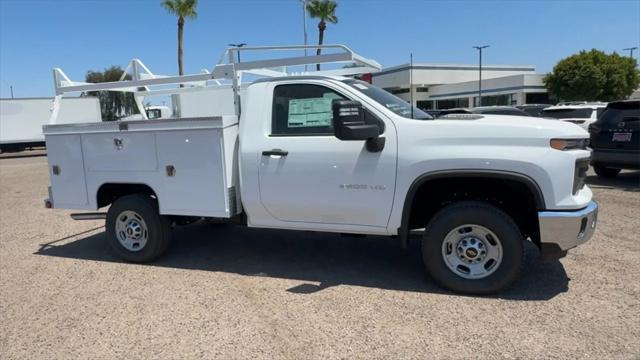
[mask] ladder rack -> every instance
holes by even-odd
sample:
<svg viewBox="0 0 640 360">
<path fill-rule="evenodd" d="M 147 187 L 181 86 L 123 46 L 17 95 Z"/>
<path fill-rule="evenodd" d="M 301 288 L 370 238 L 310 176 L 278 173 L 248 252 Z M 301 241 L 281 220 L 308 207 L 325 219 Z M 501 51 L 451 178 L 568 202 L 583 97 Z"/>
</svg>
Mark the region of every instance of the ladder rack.
<svg viewBox="0 0 640 360">
<path fill-rule="evenodd" d="M 143 97 L 153 95 L 162 95 L 201 90 L 208 87 L 226 85 L 233 89 L 236 115 L 240 115 L 239 97 L 243 74 L 250 74 L 266 77 L 278 77 L 309 74 L 321 76 L 344 76 L 355 75 L 379 71 L 382 67 L 378 62 L 360 56 L 345 45 L 336 44 L 334 45 L 304 45 L 282 46 L 242 47 L 233 47 L 226 49 L 219 61 L 211 71 L 205 70 L 198 74 L 167 76 L 153 74 L 139 59 L 131 60 L 119 81 L 99 83 L 92 83 L 73 81 L 59 68 L 54 68 L 53 73 L 55 92 L 54 106 L 49 123 L 53 125 L 56 121 L 62 96 L 66 93 L 79 92 L 110 91 L 132 92 L 142 116 L 146 118 L 142 102 Z M 332 50 L 335 52 L 315 55 L 275 58 L 238 62 L 238 53 L 261 53 L 305 50 L 312 49 Z M 307 71 L 296 73 L 288 73 L 286 68 L 292 66 L 323 64 L 332 64 L 349 63 L 356 66 L 322 71 Z M 131 80 L 125 80 L 127 74 L 131 75 Z M 179 86 L 167 90 L 168 85 Z"/>
</svg>

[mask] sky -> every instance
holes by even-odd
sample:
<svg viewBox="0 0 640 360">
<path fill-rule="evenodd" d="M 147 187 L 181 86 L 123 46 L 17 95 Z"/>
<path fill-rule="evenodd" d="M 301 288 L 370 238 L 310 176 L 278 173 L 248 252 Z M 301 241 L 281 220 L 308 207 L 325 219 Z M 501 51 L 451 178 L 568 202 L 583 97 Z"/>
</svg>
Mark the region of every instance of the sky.
<svg viewBox="0 0 640 360">
<path fill-rule="evenodd" d="M 534 65 L 541 74 L 550 71 L 558 60 L 584 49 L 595 48 L 609 53 L 614 51 L 626 54 L 622 49 L 640 45 L 640 0 L 576 1 L 526 1 L 522 0 L 500 1 L 463 0 L 457 1 L 395 0 L 338 0 L 338 24 L 328 24 L 324 43 L 343 43 L 364 56 L 376 60 L 386 67 L 407 63 L 412 52 L 415 63 L 440 63 L 477 64 L 477 54 L 473 45 L 491 45 L 483 53 L 483 64 Z M 15 97 L 53 96 L 52 68 L 60 67 L 74 80 L 82 81 L 87 70 L 101 70 L 112 65 L 126 66 L 130 59 L 139 58 L 156 74 L 177 74 L 177 20 L 160 6 L 160 0 L 0 0 L 0 98 L 10 97 L 10 85 L 14 88 Z M 185 73 L 198 73 L 202 68 L 212 69 L 229 43 L 245 42 L 252 46 L 303 44 L 302 8 L 299 0 L 199 0 L 198 18 L 185 24 L 184 47 Z M 308 19 L 309 43 L 317 42 L 317 20 Z"/>
</svg>

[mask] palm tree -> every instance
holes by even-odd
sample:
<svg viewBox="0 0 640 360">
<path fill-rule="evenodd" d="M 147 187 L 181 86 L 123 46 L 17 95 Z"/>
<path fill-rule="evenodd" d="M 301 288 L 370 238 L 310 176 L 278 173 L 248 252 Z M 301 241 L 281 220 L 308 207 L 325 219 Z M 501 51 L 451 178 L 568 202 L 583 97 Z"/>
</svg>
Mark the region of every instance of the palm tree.
<svg viewBox="0 0 640 360">
<path fill-rule="evenodd" d="M 312 18 L 316 18 L 320 19 L 319 24 L 318 22 L 319 36 L 318 45 L 322 45 L 324 38 L 324 32 L 326 29 L 326 22 L 329 22 L 335 24 L 339 21 L 335 13 L 335 11 L 338 5 L 337 2 L 330 0 L 312 0 L 307 3 L 306 8 Z M 321 50 L 319 47 L 317 50 L 317 55 L 321 55 Z M 319 72 L 320 69 L 320 64 L 317 64 L 316 67 Z"/>
<path fill-rule="evenodd" d="M 183 75 L 183 34 L 185 19 L 195 19 L 197 16 L 197 0 L 163 0 L 162 5 L 168 12 L 178 17 L 178 59 L 179 75 Z"/>
</svg>

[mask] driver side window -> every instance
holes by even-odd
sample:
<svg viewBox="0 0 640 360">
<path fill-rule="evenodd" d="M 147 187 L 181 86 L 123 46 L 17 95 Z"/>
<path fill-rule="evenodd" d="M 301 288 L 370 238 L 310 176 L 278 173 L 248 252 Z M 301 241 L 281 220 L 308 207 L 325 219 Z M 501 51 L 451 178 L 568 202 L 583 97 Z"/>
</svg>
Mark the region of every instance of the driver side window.
<svg viewBox="0 0 640 360">
<path fill-rule="evenodd" d="M 345 97 L 326 87 L 318 85 L 308 84 L 286 84 L 276 86 L 274 90 L 272 113 L 272 135 L 278 136 L 325 135 L 329 135 L 333 136 L 334 132 L 333 128 L 332 101 L 335 99 L 346 99 Z"/>
</svg>

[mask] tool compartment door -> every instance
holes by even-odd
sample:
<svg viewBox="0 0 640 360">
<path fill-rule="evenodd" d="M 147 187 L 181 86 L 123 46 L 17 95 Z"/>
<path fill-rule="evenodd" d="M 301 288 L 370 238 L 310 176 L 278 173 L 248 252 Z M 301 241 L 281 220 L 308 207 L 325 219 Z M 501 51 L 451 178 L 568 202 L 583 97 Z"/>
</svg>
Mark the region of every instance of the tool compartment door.
<svg viewBox="0 0 640 360">
<path fill-rule="evenodd" d="M 222 133 L 222 129 L 207 129 L 205 130 L 166 131 L 157 132 L 158 154 L 161 175 L 158 184 L 161 212 L 176 215 L 192 215 L 218 217 L 229 217 L 229 207 L 228 190 L 225 178 L 225 169 Z"/>
<path fill-rule="evenodd" d="M 130 172 L 155 172 L 158 168 L 156 154 L 156 142 L 154 132 L 114 132 L 112 133 L 95 133 L 82 135 L 82 144 L 85 151 L 85 156 L 87 171 L 92 172 L 127 171 Z"/>
<path fill-rule="evenodd" d="M 73 134 L 71 135 L 55 135 L 46 137 L 46 142 L 52 200 L 55 208 L 63 208 L 89 209 L 89 206 L 85 181 L 85 174 L 81 141 L 80 135 Z"/>
</svg>

